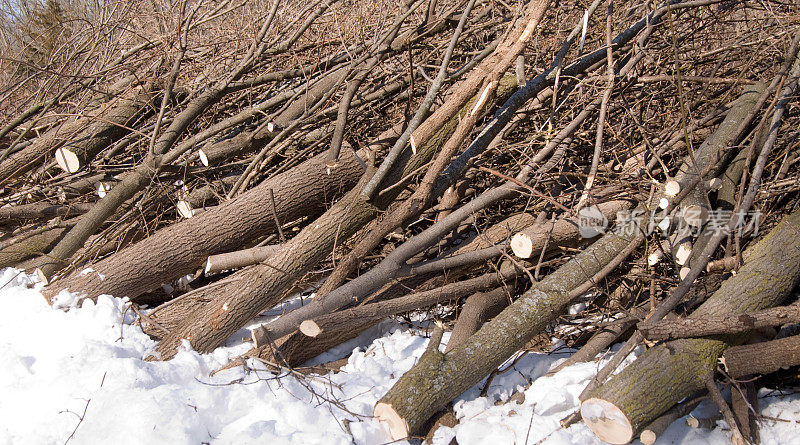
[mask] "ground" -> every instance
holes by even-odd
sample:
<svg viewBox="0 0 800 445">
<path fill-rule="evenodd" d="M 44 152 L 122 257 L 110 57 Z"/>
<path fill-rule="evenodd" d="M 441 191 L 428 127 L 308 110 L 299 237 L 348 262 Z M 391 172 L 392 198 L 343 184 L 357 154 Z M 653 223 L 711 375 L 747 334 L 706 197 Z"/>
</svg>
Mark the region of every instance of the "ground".
<svg viewBox="0 0 800 445">
<path fill-rule="evenodd" d="M 288 372 L 275 376 L 253 362 L 254 371 L 246 372 L 240 367 L 209 375 L 250 346 L 241 342 L 242 332 L 211 354 L 202 355 L 186 349 L 169 362 L 144 361 L 156 344 L 132 323 L 136 319 L 126 300 L 108 296 L 80 303 L 72 295 L 62 295 L 56 308 L 47 305 L 32 277 L 13 269 L 3 269 L 0 280 L 0 390 L 0 443 L 18 444 L 83 443 L 167 443 L 171 444 L 228 443 L 378 444 L 390 441 L 386 428 L 370 416 L 374 404 L 423 352 L 428 341 L 423 332 L 388 321 L 317 359 L 320 363 L 352 353 L 342 373 L 301 378 Z M 454 404 L 460 423 L 455 429 L 441 428 L 433 439 L 435 444 L 446 444 L 455 436 L 460 444 L 563 443 L 602 443 L 581 423 L 560 430 L 558 421 L 576 409 L 578 395 L 602 361 L 571 366 L 548 378 L 542 375 L 570 354 L 561 348 L 558 353 L 529 353 L 494 379 L 485 397 L 479 396 L 484 382 L 466 392 Z M 782 420 L 763 420 L 761 432 L 763 444 L 800 443 L 800 395 L 761 390 L 762 415 Z M 714 430 L 690 429 L 681 420 L 672 425 L 657 443 L 728 443 L 728 435 L 722 420 Z M 530 381 L 523 403 L 496 403 Z M 693 414 L 699 417 L 713 415 L 713 408 L 704 403 Z"/>
</svg>

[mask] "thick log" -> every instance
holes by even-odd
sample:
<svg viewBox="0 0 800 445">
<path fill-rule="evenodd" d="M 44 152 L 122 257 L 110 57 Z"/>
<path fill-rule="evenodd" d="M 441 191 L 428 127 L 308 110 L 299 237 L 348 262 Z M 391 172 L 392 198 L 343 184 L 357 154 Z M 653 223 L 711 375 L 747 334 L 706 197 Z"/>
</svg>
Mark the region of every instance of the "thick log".
<svg viewBox="0 0 800 445">
<path fill-rule="evenodd" d="M 86 293 L 90 299 L 102 294 L 130 297 L 134 301 L 139 296 L 160 286 L 176 277 L 195 272 L 211 255 L 240 249 L 252 240 L 270 233 L 275 227 L 270 201 L 264 198 L 270 189 L 274 190 L 276 210 L 281 221 L 291 221 L 304 216 L 314 215 L 324 210 L 328 201 L 342 195 L 355 184 L 363 171 L 351 152 L 342 153 L 339 166 L 329 174 L 324 162 L 324 155 L 317 156 L 290 170 L 274 177 L 229 201 L 194 217 L 174 224 L 117 253 L 89 266 L 98 273 L 84 274 L 76 273 L 44 289 L 48 298 L 65 288 Z M 105 276 L 101 281 L 98 274 Z"/>
<path fill-rule="evenodd" d="M 796 335 L 771 341 L 731 347 L 722 354 L 722 361 L 728 374 L 733 378 L 740 378 L 752 374 L 767 374 L 793 366 L 800 365 L 800 335 Z"/>
<path fill-rule="evenodd" d="M 515 234 L 511 241 L 511 248 L 516 256 L 526 259 L 536 256 L 547 246 L 549 251 L 556 250 L 561 246 L 566 247 L 575 247 L 585 240 L 597 237 L 603 228 L 601 224 L 595 226 L 593 220 L 590 228 L 587 222 L 585 216 L 580 215 L 558 219 L 550 223 L 546 222 L 532 225 Z M 619 211 L 630 209 L 632 202 L 623 200 L 617 200 L 599 204 L 597 208 L 606 225 L 614 221 Z M 581 232 L 585 229 L 590 230 L 589 237 L 584 237 Z M 600 230 L 593 230 L 595 227 Z"/>
<path fill-rule="evenodd" d="M 416 152 L 407 148 L 402 153 L 395 167 L 386 178 L 381 188 L 388 191 L 374 202 L 369 202 L 358 193 L 363 184 L 359 185 L 344 199 L 338 202 L 312 224 L 303 230 L 265 263 L 239 273 L 236 284 L 216 287 L 209 292 L 214 294 L 212 301 L 197 311 L 176 330 L 161 341 L 158 347 L 162 360 L 173 356 L 181 340 L 189 338 L 193 347 L 199 351 L 211 351 L 263 310 L 273 306 L 283 297 L 283 291 L 297 278 L 310 270 L 329 254 L 337 243 L 347 239 L 376 217 L 382 209 L 386 208 L 401 191 L 400 187 L 389 188 L 414 172 L 429 161 L 447 138 L 447 134 L 455 130 L 454 122 L 458 122 L 458 113 L 452 115 L 438 128 L 425 127 L 433 133 L 426 133 L 419 129 L 414 133 L 421 145 Z M 450 107 L 444 105 L 431 115 L 441 121 L 441 113 L 449 113 Z M 514 89 L 511 85 L 506 84 L 507 95 Z M 339 162 L 348 155 L 346 149 L 340 156 Z M 373 176 L 369 173 L 364 176 L 367 181 Z M 452 100 L 460 100 L 460 92 Z M 480 76 L 479 71 L 472 76 Z"/>
<path fill-rule="evenodd" d="M 132 97 L 120 99 L 116 105 L 97 122 L 92 124 L 84 131 L 75 137 L 70 139 L 55 151 L 55 158 L 58 166 L 67 173 L 75 173 L 92 161 L 97 154 L 128 133 L 136 120 L 143 118 L 154 111 L 151 105 L 152 97 L 148 92 L 138 92 Z"/>
<path fill-rule="evenodd" d="M 661 344 L 648 350 L 633 363 L 596 390 L 582 403 L 581 414 L 586 424 L 601 439 L 611 443 L 620 444 L 630 442 L 647 424 L 684 398 L 703 387 L 705 377 L 715 369 L 718 359 L 728 344 L 741 339 L 733 337 L 715 339 L 683 339 Z M 737 274 L 724 282 L 720 289 L 689 317 L 696 318 L 741 314 L 767 308 L 781 303 L 800 280 L 800 210 L 784 218 L 766 237 L 752 247 L 751 259 Z"/>
<path fill-rule="evenodd" d="M 800 323 L 800 305 L 794 305 L 772 308 L 752 313 L 711 317 L 664 320 L 640 325 L 639 328 L 645 338 L 651 341 L 663 341 L 683 338 L 702 337 L 726 334 L 737 334 L 763 328 L 777 326 L 788 323 Z"/>
<path fill-rule="evenodd" d="M 91 204 L 83 203 L 76 203 L 68 205 L 60 205 L 41 202 L 0 208 L 0 226 L 17 225 L 29 220 L 40 221 L 60 217 L 64 218 L 84 214 L 91 208 Z"/>
<path fill-rule="evenodd" d="M 608 233 L 556 271 L 537 283 L 514 303 L 485 325 L 466 342 L 447 353 L 441 353 L 435 346 L 422 356 L 416 366 L 406 373 L 375 406 L 374 415 L 388 424 L 393 439 L 405 438 L 412 434 L 417 434 L 428 419 L 453 399 L 478 382 L 510 357 L 535 335 L 545 329 L 552 320 L 565 309 L 573 297 L 572 291 L 591 279 L 613 261 L 638 235 L 639 229 L 634 220 L 623 224 L 619 229 Z"/>
</svg>

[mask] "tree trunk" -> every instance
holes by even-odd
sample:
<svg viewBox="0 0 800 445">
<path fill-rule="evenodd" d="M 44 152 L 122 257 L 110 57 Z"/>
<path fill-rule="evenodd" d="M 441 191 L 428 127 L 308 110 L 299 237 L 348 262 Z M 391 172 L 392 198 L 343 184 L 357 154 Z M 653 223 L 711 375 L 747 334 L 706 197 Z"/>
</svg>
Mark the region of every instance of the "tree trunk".
<svg viewBox="0 0 800 445">
<path fill-rule="evenodd" d="M 747 313 L 736 316 L 723 316 L 669 320 L 663 320 L 647 324 L 642 324 L 639 328 L 645 338 L 651 341 L 664 341 L 682 338 L 701 337 L 726 334 L 736 334 L 763 328 L 777 326 L 788 323 L 800 323 L 800 305 L 795 304 L 788 306 L 771 308 L 752 313 Z"/>
<path fill-rule="evenodd" d="M 716 339 L 683 339 L 661 344 L 648 350 L 633 363 L 591 394 L 581 407 L 581 414 L 587 425 L 601 439 L 611 443 L 620 444 L 630 442 L 641 429 L 676 403 L 704 386 L 704 378 L 715 369 L 718 359 L 728 344 L 742 339 L 727 337 Z M 692 314 L 691 318 L 740 314 L 767 308 L 781 303 L 800 280 L 800 210 L 788 216 L 765 237 L 753 247 L 749 262 L 734 276 L 725 281 L 719 290 Z"/>
<path fill-rule="evenodd" d="M 526 259 L 536 256 L 547 246 L 549 251 L 564 247 L 575 247 L 585 240 L 596 237 L 604 228 L 601 224 L 591 221 L 586 221 L 585 217 L 579 215 L 574 217 L 560 218 L 552 222 L 534 224 L 515 234 L 511 241 L 511 248 L 516 256 Z M 631 201 L 618 200 L 599 204 L 597 208 L 607 224 L 613 223 L 619 211 L 631 209 Z"/>
<path fill-rule="evenodd" d="M 771 341 L 731 347 L 722 354 L 722 361 L 729 376 L 735 379 L 752 374 L 768 374 L 786 368 L 800 364 L 800 334 Z"/>
<path fill-rule="evenodd" d="M 374 415 L 387 423 L 393 439 L 401 439 L 417 433 L 427 420 L 449 402 L 489 374 L 522 347 L 535 335 L 541 332 L 568 304 L 572 297 L 571 291 L 589 280 L 617 257 L 638 236 L 639 228 L 633 221 L 622 225 L 618 230 L 610 232 L 560 268 L 539 282 L 491 321 L 487 323 L 465 343 L 446 353 L 439 352 L 435 345 L 394 386 L 375 406 Z"/>
<path fill-rule="evenodd" d="M 329 174 L 324 162 L 324 155 L 319 155 L 284 173 L 277 175 L 243 194 L 211 210 L 172 225 L 117 253 L 90 266 L 96 273 L 86 274 L 76 273 L 45 288 L 45 295 L 51 297 L 64 288 L 85 293 L 91 299 L 103 293 L 121 297 L 126 296 L 135 301 L 137 297 L 179 276 L 195 272 L 210 255 L 239 249 L 258 237 L 275 230 L 270 201 L 264 198 L 270 189 L 274 190 L 276 211 L 281 221 L 290 221 L 306 216 L 315 215 L 324 209 L 328 201 L 334 199 L 353 186 L 363 171 L 352 153 L 342 153 L 339 166 Z"/>
</svg>

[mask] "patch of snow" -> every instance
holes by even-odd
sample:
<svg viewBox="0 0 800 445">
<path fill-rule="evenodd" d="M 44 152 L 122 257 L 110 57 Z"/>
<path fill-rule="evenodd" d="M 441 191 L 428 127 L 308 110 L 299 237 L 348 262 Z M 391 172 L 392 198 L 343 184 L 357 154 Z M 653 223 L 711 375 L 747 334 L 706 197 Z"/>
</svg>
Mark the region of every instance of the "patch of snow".
<svg viewBox="0 0 800 445">
<path fill-rule="evenodd" d="M 148 362 L 142 359 L 152 353 L 156 344 L 133 323 L 135 317 L 126 300 L 101 295 L 95 302 L 65 292 L 56 297 L 57 305 L 51 308 L 40 293 L 34 278 L 9 268 L 0 271 L 0 372 L 0 443 L 27 444 L 65 443 L 72 435 L 71 443 L 168 443 L 172 444 L 243 443 L 377 444 L 391 441 L 385 426 L 370 417 L 374 404 L 420 357 L 429 341 L 417 330 L 404 329 L 390 320 L 311 361 L 316 364 L 351 354 L 341 373 L 297 379 L 292 375 L 275 376 L 253 361 L 250 374 L 239 368 L 208 375 L 251 347 L 241 341 L 245 329 L 211 354 L 202 354 L 186 349 L 167 362 Z M 529 353 L 506 362 L 482 398 L 483 381 L 455 400 L 455 411 L 460 423 L 454 428 L 439 428 L 432 442 L 446 445 L 454 437 L 462 444 L 505 443 L 601 443 L 582 423 L 560 430 L 559 421 L 578 407 L 578 395 L 602 363 L 579 363 L 551 376 L 543 375 L 568 355 L 562 347 L 556 354 Z M 764 421 L 761 433 L 763 444 L 800 442 L 800 396 L 762 391 L 762 414 L 786 421 Z M 679 422 L 670 427 L 658 443 L 728 443 L 727 430 L 692 430 Z M 524 391 L 525 403 L 495 403 L 520 390 Z"/>
</svg>

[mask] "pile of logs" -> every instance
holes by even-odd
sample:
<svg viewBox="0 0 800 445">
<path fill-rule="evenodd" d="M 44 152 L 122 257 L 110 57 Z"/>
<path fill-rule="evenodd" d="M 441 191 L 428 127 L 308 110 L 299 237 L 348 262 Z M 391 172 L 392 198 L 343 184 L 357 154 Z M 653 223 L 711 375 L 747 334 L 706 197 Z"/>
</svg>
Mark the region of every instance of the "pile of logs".
<svg viewBox="0 0 800 445">
<path fill-rule="evenodd" d="M 38 273 L 48 302 L 58 303 L 65 289 L 91 299 L 103 294 L 129 298 L 144 330 L 159 342 L 151 361 L 172 359 L 186 340 L 197 352 L 210 352 L 297 293 L 314 293 L 312 300 L 252 329 L 252 349 L 228 366 L 256 359 L 278 369 L 297 366 L 389 318 L 416 312 L 433 322 L 429 347 L 421 358 L 374 407 L 375 416 L 386 422 L 394 439 L 425 435 L 438 412 L 561 322 L 581 326 L 563 339 L 579 351 L 558 367 L 593 359 L 616 341 L 625 343 L 582 393 L 580 410 L 563 421 L 565 426 L 580 420 L 607 443 L 652 442 L 669 424 L 691 411 L 707 395 L 717 403 L 736 443 L 758 441 L 749 396 L 757 389 L 752 377 L 800 364 L 800 336 L 776 337 L 778 327 L 800 322 L 797 304 L 786 305 L 800 280 L 799 129 L 800 11 L 792 3 L 708 0 L 672 0 L 661 3 L 441 0 L 284 2 L 276 0 L 153 3 L 131 2 L 21 12 L 12 19 L 32 23 L 4 41 L 0 135 L 0 264 Z M 637 345 L 649 347 L 631 365 L 609 378 Z M 733 410 L 721 396 L 717 380 L 734 385 Z M 587 303 L 581 314 L 565 315 L 575 301 Z M 445 348 L 439 348 L 444 330 L 453 330 Z M 42 22 L 58 33 L 34 31 Z"/>
</svg>

